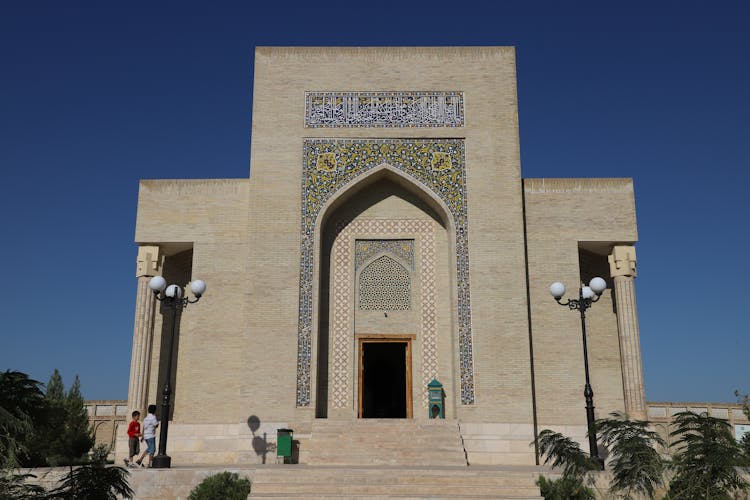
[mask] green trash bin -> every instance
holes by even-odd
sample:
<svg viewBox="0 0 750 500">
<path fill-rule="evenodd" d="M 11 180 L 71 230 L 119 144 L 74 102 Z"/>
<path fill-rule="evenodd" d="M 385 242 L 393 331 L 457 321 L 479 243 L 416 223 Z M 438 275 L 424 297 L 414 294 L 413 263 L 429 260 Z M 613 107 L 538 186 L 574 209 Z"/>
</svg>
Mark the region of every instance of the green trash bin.
<svg viewBox="0 0 750 500">
<path fill-rule="evenodd" d="M 292 453 L 293 429 L 277 429 L 277 461 L 281 457 L 284 463 L 291 460 Z"/>
</svg>

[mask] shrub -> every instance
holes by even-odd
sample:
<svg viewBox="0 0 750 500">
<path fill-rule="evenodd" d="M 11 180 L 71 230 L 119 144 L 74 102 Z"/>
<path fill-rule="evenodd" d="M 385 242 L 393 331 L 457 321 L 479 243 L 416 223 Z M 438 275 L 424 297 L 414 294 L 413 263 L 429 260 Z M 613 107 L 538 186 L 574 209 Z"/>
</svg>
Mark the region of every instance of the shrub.
<svg viewBox="0 0 750 500">
<path fill-rule="evenodd" d="M 578 477 L 562 477 L 555 480 L 546 478 L 540 475 L 536 483 L 540 488 L 541 495 L 547 500 L 592 500 L 596 498 L 593 490 L 583 484 L 582 478 Z"/>
<path fill-rule="evenodd" d="M 216 499 L 237 500 L 246 500 L 251 490 L 251 481 L 245 478 L 239 478 L 238 474 L 226 471 L 221 473 L 210 476 L 205 479 L 194 489 L 190 493 L 187 500 L 212 500 Z"/>
</svg>

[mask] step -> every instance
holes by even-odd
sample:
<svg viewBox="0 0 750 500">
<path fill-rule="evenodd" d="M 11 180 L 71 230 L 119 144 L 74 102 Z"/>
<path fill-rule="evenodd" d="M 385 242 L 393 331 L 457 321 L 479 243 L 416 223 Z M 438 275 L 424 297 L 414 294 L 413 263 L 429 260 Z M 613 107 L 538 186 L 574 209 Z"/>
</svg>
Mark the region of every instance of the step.
<svg viewBox="0 0 750 500">
<path fill-rule="evenodd" d="M 506 468 L 436 467 L 357 467 L 307 466 L 294 466 L 256 469 L 253 479 L 252 498 L 491 498 L 511 500 L 540 500 L 540 493 L 535 481 L 541 471 L 539 467 Z"/>
<path fill-rule="evenodd" d="M 452 420 L 442 420 L 420 421 L 409 419 L 359 419 L 347 421 L 320 419 L 313 422 L 309 441 L 307 443 L 307 462 L 314 465 L 437 465 L 459 466 L 466 465 L 466 459 L 457 422 Z"/>
<path fill-rule="evenodd" d="M 373 484 L 342 484 L 308 483 L 306 484 L 253 484 L 253 491 L 258 494 L 273 493 L 295 494 L 304 493 L 315 493 L 319 495 L 336 494 L 368 495 L 375 494 L 392 494 L 415 495 L 420 496 L 437 494 L 453 496 L 467 494 L 493 494 L 499 496 L 539 496 L 539 487 L 503 486 L 495 486 L 489 487 L 481 485 L 451 485 L 447 484 L 433 485 L 419 484 L 415 485 Z"/>
<path fill-rule="evenodd" d="M 391 492 L 376 494 L 378 493 L 371 493 L 363 495 L 355 494 L 350 492 L 342 493 L 328 493 L 322 494 L 318 492 L 276 493 L 260 493 L 256 494 L 251 492 L 249 499 L 262 498 L 279 498 L 294 499 L 298 498 L 333 499 L 339 499 L 343 498 L 350 499 L 393 498 L 428 499 L 486 499 L 509 500 L 544 500 L 537 489 L 534 493 L 522 495 L 514 495 L 495 492 L 491 492 L 483 494 L 477 493 L 446 494 L 442 492 L 432 492 L 425 495 L 421 495 L 414 493 L 399 493 Z"/>
</svg>

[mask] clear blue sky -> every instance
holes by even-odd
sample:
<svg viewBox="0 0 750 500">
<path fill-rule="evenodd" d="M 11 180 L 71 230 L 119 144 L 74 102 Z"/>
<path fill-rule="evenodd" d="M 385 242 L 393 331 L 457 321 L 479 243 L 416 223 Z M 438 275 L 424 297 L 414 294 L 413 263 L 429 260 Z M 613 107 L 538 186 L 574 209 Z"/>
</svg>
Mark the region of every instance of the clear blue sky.
<svg viewBox="0 0 750 500">
<path fill-rule="evenodd" d="M 249 170 L 253 48 L 258 45 L 514 45 L 517 49 L 523 175 L 527 177 L 634 177 L 640 237 L 637 291 L 648 400 L 732 401 L 734 388 L 750 392 L 750 333 L 747 302 L 750 262 L 747 189 L 750 184 L 750 43 L 748 2 L 598 2 L 305 2 L 206 3 L 201 8 L 183 3 L 128 3 L 126 8 L 93 7 L 101 2 L 33 2 L 0 3 L 0 195 L 2 286 L 0 290 L 0 369 L 20 369 L 45 382 L 55 367 L 61 370 L 67 386 L 78 372 L 86 398 L 125 398 L 127 394 L 135 292 L 134 224 L 139 178 L 243 178 Z"/>
</svg>

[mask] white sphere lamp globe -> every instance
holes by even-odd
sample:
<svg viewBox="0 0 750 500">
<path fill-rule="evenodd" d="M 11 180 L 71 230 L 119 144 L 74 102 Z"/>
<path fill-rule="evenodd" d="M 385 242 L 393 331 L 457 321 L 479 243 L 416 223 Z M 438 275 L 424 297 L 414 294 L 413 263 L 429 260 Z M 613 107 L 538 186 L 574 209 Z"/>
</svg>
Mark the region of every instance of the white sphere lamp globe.
<svg viewBox="0 0 750 500">
<path fill-rule="evenodd" d="M 581 288 L 581 294 L 582 298 L 586 299 L 590 299 L 594 297 L 595 295 L 594 291 L 589 286 L 585 286 Z"/>
<path fill-rule="evenodd" d="M 603 278 L 599 277 L 595 277 L 590 281 L 589 286 L 598 296 L 607 288 L 606 282 Z"/>
<path fill-rule="evenodd" d="M 202 280 L 196 280 L 191 282 L 190 287 L 193 294 L 197 297 L 201 297 L 205 293 L 206 289 L 206 283 Z"/>
<path fill-rule="evenodd" d="M 173 298 L 178 299 L 182 298 L 182 288 L 177 285 L 174 284 L 167 287 L 165 292 L 165 296 Z"/>
<path fill-rule="evenodd" d="M 560 299 L 565 293 L 565 285 L 559 282 L 555 282 L 550 286 L 549 290 L 551 295 L 556 299 Z"/>
<path fill-rule="evenodd" d="M 166 280 L 161 276 L 154 276 L 149 282 L 148 286 L 152 291 L 156 292 L 160 292 L 164 291 L 167 285 Z"/>
</svg>

